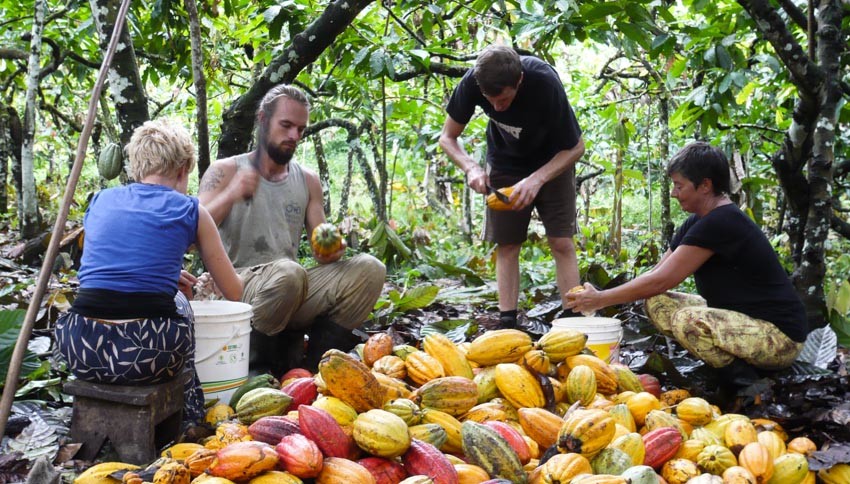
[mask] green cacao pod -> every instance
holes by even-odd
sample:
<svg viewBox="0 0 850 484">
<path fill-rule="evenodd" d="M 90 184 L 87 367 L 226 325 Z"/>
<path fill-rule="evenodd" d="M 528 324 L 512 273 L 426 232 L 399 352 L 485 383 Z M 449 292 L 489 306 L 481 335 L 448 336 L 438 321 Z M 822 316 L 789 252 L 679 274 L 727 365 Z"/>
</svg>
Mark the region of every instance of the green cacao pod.
<svg viewBox="0 0 850 484">
<path fill-rule="evenodd" d="M 97 165 L 99 174 L 104 178 L 108 180 L 114 179 L 120 174 L 123 167 L 123 151 L 120 145 L 114 143 L 110 143 L 101 151 Z"/>
</svg>

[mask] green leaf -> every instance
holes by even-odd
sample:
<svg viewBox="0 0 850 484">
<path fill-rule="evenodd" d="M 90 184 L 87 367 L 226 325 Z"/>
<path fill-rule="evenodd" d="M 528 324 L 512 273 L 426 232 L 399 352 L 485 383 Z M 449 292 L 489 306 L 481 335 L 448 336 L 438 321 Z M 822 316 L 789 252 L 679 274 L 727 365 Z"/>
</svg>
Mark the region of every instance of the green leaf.
<svg viewBox="0 0 850 484">
<path fill-rule="evenodd" d="M 645 49 L 650 50 L 651 43 L 648 32 L 647 32 L 635 24 L 623 21 L 625 22 L 618 22 L 617 27 L 627 38 L 638 44 Z"/>
<path fill-rule="evenodd" d="M 472 320 L 459 319 L 455 320 L 446 320 L 425 324 L 420 330 L 420 340 L 429 334 L 443 334 L 455 343 L 461 343 L 465 341 L 468 335 L 473 334 L 475 325 Z"/>
<path fill-rule="evenodd" d="M 622 7 L 616 2 L 604 2 L 602 3 L 596 4 L 586 12 L 583 12 L 582 17 L 589 22 L 602 19 L 608 16 L 622 11 Z"/>
<path fill-rule="evenodd" d="M 738 105 L 744 105 L 748 101 L 752 94 L 754 90 L 758 87 L 758 83 L 755 81 L 751 81 L 742 88 L 740 92 L 736 95 L 735 100 Z"/>
<path fill-rule="evenodd" d="M 420 285 L 406 291 L 401 298 L 396 304 L 396 309 L 401 312 L 405 312 L 411 310 L 426 307 L 434 301 L 439 291 L 439 287 L 435 285 Z"/>
<path fill-rule="evenodd" d="M 385 67 L 386 57 L 383 51 L 379 50 L 375 50 L 371 55 L 370 60 L 370 70 L 372 75 L 376 77 L 379 76 L 385 72 Z"/>
<path fill-rule="evenodd" d="M 588 268 L 586 276 L 586 280 L 595 286 L 602 289 L 606 288 L 611 279 L 608 273 L 604 267 L 597 263 L 593 263 Z"/>
<path fill-rule="evenodd" d="M 359 67 L 369 55 L 371 51 L 371 47 L 367 46 L 360 49 L 355 55 L 353 60 L 353 64 L 355 67 Z"/>
<path fill-rule="evenodd" d="M 652 41 L 650 50 L 654 52 L 656 51 L 668 41 L 672 37 L 666 33 L 662 33 L 654 37 Z"/>
<path fill-rule="evenodd" d="M 731 70 L 733 63 L 730 55 L 726 47 L 721 44 L 717 44 L 715 48 L 716 59 L 719 66 L 727 70 Z"/>
<path fill-rule="evenodd" d="M 10 330 L 14 330 L 17 332 L 22 326 L 25 318 L 26 312 L 25 310 L 4 310 L 0 312 L 0 333 L 4 333 Z M 2 345 L 2 341 L 0 341 L 0 345 Z"/>
<path fill-rule="evenodd" d="M 400 254 L 402 258 L 406 260 L 412 258 L 412 251 L 391 227 L 385 225 L 385 230 L 387 239 L 392 246 Z"/>
<path fill-rule="evenodd" d="M 832 301 L 831 308 L 840 315 L 847 316 L 850 309 L 850 282 L 844 280 L 841 285 L 835 293 L 834 301 Z"/>
</svg>

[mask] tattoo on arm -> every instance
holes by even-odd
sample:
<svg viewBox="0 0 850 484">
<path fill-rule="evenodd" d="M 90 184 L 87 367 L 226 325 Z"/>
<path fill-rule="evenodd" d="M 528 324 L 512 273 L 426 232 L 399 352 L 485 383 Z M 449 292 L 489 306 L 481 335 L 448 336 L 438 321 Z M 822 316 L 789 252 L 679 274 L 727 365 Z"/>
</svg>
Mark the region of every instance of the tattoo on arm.
<svg viewBox="0 0 850 484">
<path fill-rule="evenodd" d="M 223 170 L 219 167 L 213 167 L 206 172 L 200 184 L 199 189 L 199 193 L 202 192 L 212 191 L 216 189 L 220 184 L 224 175 Z"/>
</svg>

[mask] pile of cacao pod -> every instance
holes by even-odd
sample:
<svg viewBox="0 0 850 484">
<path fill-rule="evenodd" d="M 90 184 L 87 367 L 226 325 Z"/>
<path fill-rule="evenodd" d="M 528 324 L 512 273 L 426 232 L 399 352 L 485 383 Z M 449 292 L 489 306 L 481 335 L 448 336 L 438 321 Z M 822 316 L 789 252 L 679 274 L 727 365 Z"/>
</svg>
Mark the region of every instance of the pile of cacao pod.
<svg viewBox="0 0 850 484">
<path fill-rule="evenodd" d="M 233 397 L 232 406 L 220 403 L 208 409 L 207 422 L 217 427 L 215 435 L 198 444 L 177 444 L 163 452 L 164 461 L 152 480 L 153 484 L 299 483 L 309 479 L 321 484 L 593 483 L 646 484 L 756 483 L 765 484 L 850 483 L 850 464 L 840 464 L 817 472 L 809 471 L 807 456 L 818 449 L 807 437 L 790 438 L 778 423 L 737 414 L 722 414 L 719 408 L 681 388 L 662 392 L 658 381 L 649 375 L 635 375 L 628 367 L 603 361 L 585 350 L 586 335 L 572 330 L 552 331 L 535 342 L 522 331 L 505 329 L 488 332 L 469 343 L 455 344 L 443 335 L 429 334 L 418 347 L 395 345 L 388 334 L 374 334 L 353 356 L 333 349 L 325 354 L 315 375 L 301 368 L 286 373 L 278 386 L 272 377 L 257 377 Z M 146 483 L 133 471 L 123 475 L 123 483 Z M 118 480 L 84 480 L 84 474 L 77 483 L 122 482 Z"/>
</svg>

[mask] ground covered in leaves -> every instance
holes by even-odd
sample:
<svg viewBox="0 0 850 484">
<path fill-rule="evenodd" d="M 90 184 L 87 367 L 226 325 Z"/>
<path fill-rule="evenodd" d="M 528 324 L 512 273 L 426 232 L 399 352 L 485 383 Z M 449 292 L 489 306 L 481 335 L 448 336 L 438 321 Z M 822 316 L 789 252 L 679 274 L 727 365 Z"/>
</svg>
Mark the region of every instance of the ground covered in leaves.
<svg viewBox="0 0 850 484">
<path fill-rule="evenodd" d="M 715 371 L 693 358 L 675 342 L 656 333 L 646 319 L 640 303 L 617 308 L 606 314 L 623 320 L 624 334 L 619 359 L 637 373 L 647 373 L 657 376 L 664 389 L 683 388 L 718 405 L 726 412 L 735 412 L 776 421 L 793 437 L 808 436 L 822 449 L 809 460 L 812 471 L 838 462 L 850 462 L 850 396 L 848 352 L 842 348 L 837 349 L 827 333 L 812 346 L 806 359 L 784 371 L 766 375 L 746 386 L 731 387 L 719 378 Z M 28 473 L 37 472 L 28 482 L 62 482 L 93 463 L 74 459 L 80 445 L 70 441 L 71 400 L 62 391 L 62 384 L 69 378 L 63 367 L 53 356 L 52 323 L 73 297 L 75 283 L 63 273 L 63 265 L 59 264 L 49 286 L 48 295 L 39 312 L 22 373 L 27 376 L 17 391 L 11 417 L 0 442 L 0 483 L 23 482 Z M 497 325 L 498 313 L 493 307 L 494 286 L 467 287 L 458 278 L 429 281 L 440 290 L 424 308 L 403 302 L 416 296 L 387 284 L 384 309 L 376 310 L 376 318 L 362 329 L 367 333 L 385 331 L 398 343 L 417 344 L 428 332 L 442 332 L 457 342 L 468 340 Z M 0 320 L 0 370 L 5 376 L 17 334 L 11 321 L 15 316 L 20 319 L 32 294 L 38 269 L 16 263 L 8 256 L 15 246 L 7 239 L 0 241 Z M 533 335 L 544 335 L 560 311 L 560 300 L 553 297 L 543 297 L 521 316 L 520 326 Z M 107 445 L 97 460 L 109 460 L 111 451 Z M 41 460 L 41 470 L 33 471 L 34 464 Z"/>
</svg>

